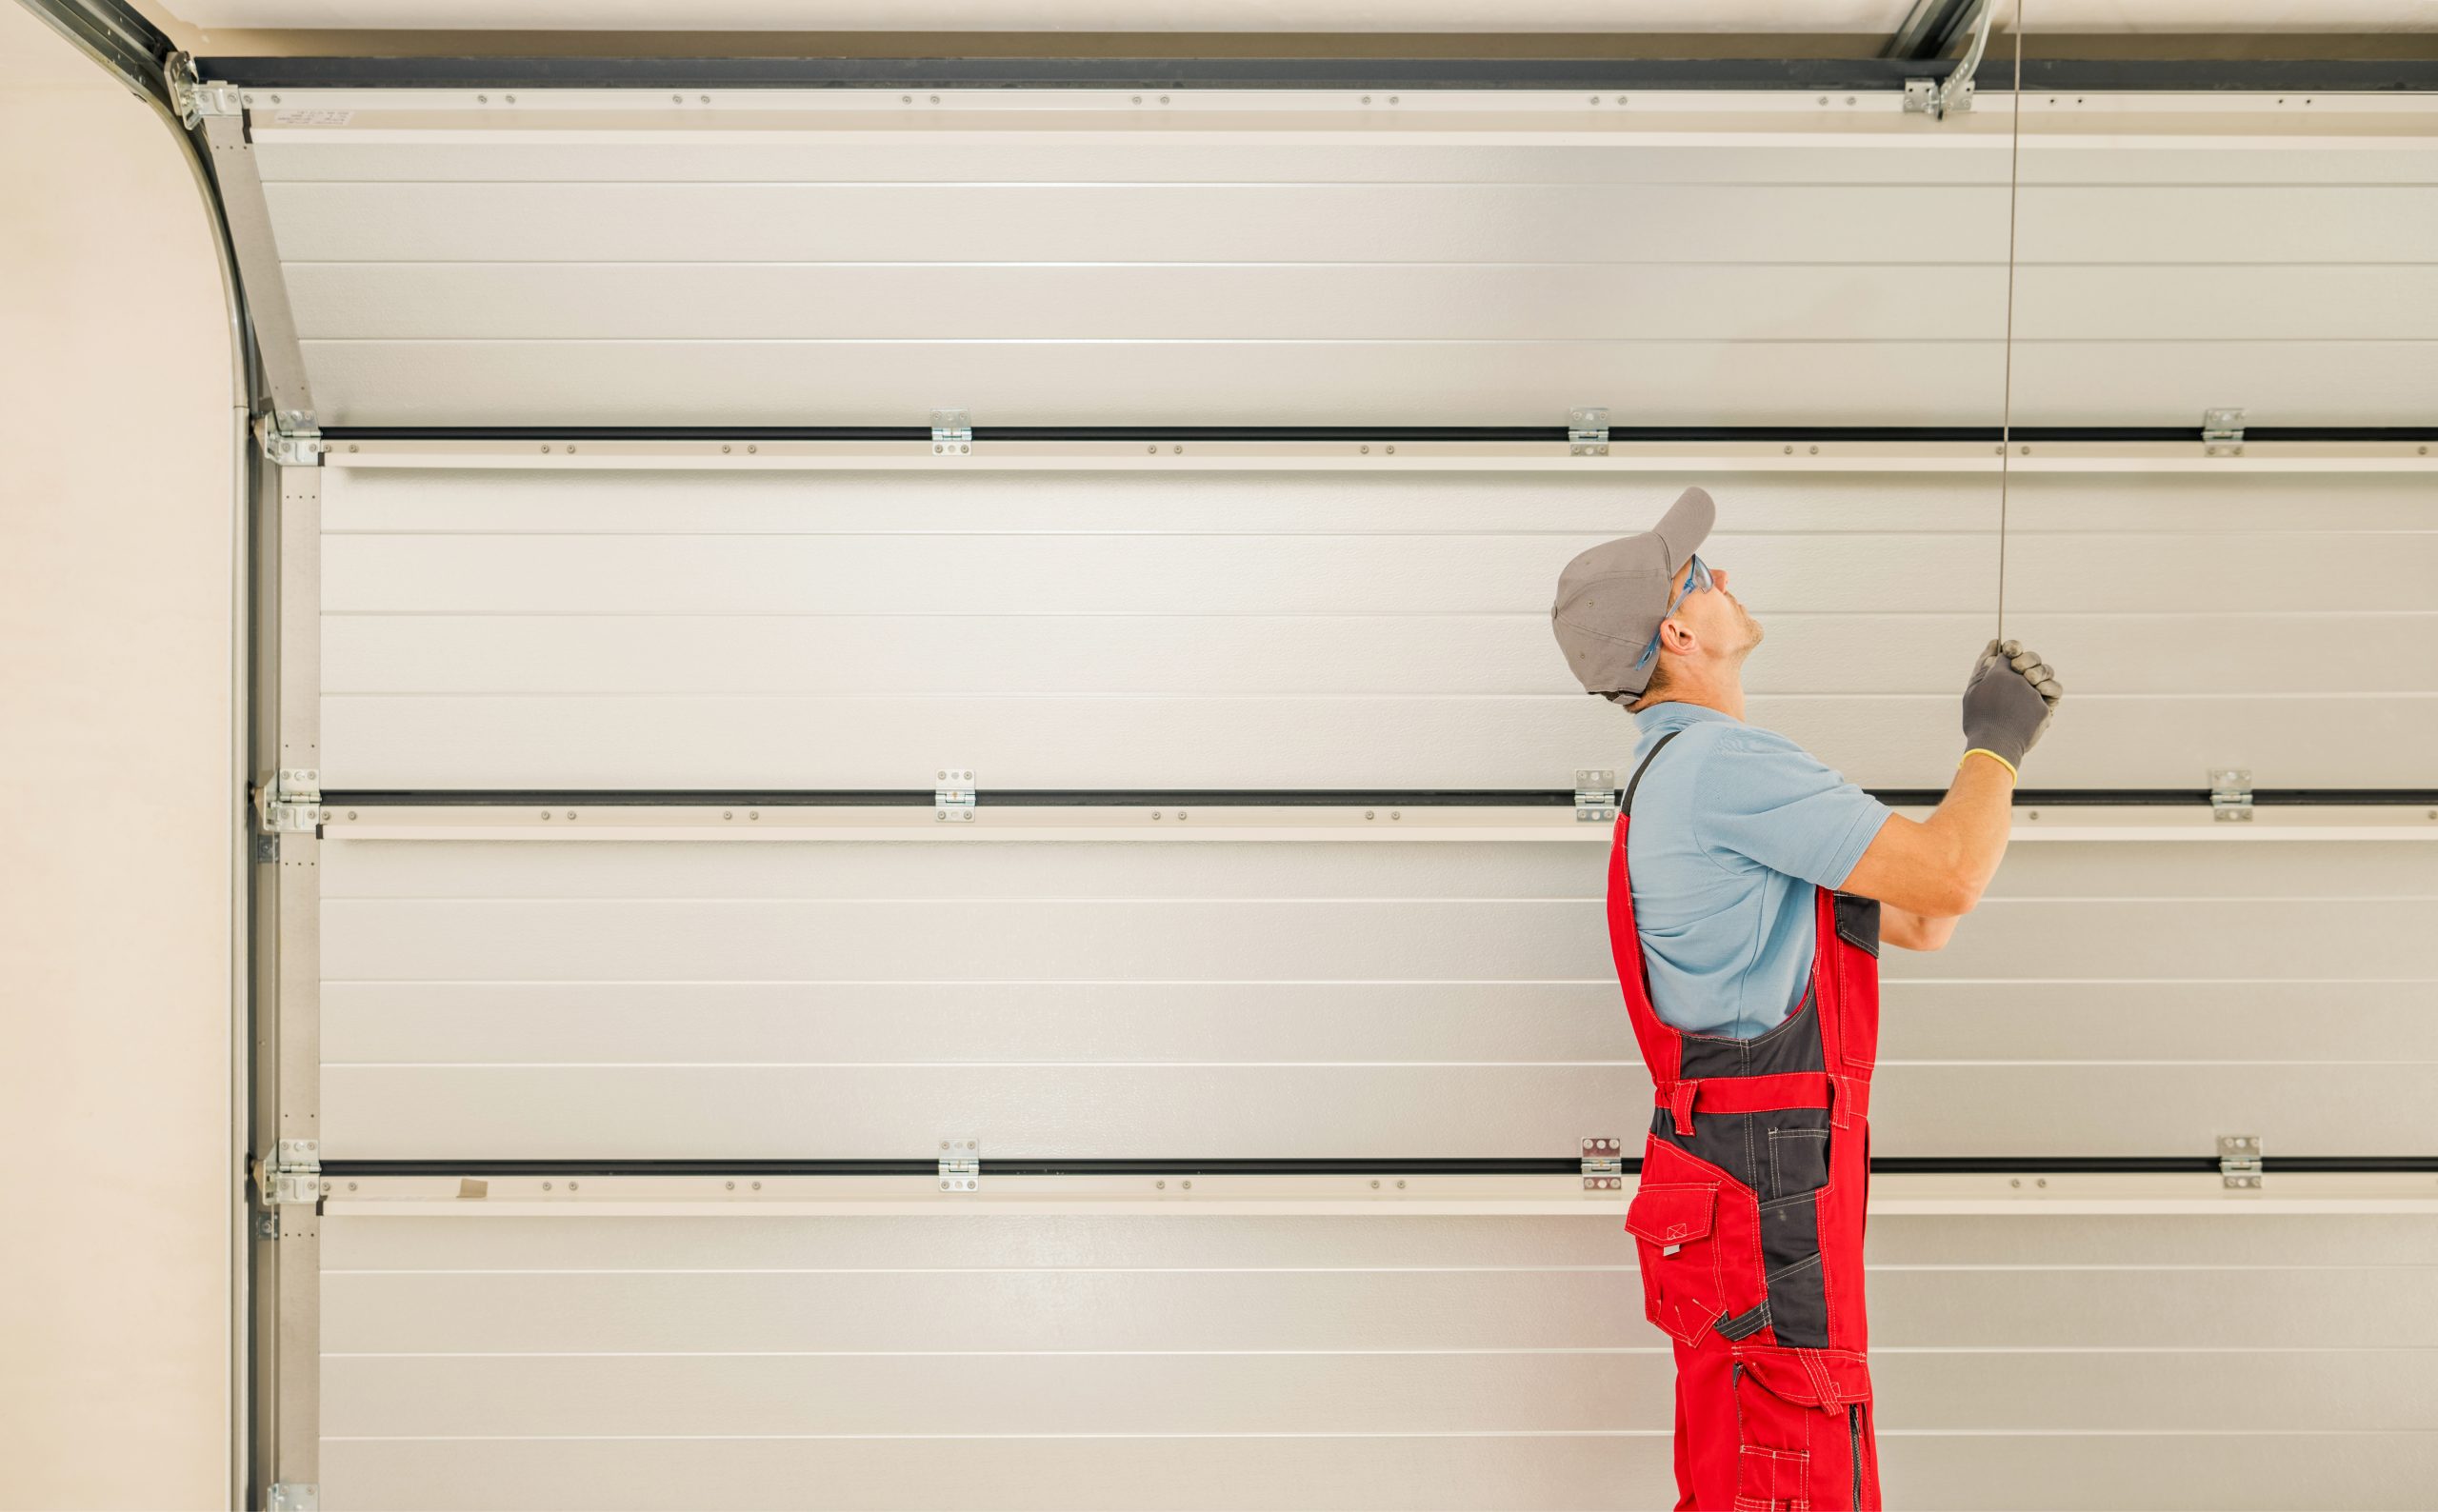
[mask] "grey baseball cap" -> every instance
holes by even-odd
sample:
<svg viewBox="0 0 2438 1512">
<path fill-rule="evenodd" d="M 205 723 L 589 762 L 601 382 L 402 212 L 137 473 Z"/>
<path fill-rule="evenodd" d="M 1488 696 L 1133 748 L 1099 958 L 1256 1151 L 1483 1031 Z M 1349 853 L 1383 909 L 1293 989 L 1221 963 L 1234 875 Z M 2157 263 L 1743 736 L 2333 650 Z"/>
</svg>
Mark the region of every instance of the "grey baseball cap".
<svg viewBox="0 0 2438 1512">
<path fill-rule="evenodd" d="M 1554 633 L 1570 667 L 1587 691 L 1597 694 L 1643 692 L 1658 664 L 1657 656 L 1637 668 L 1634 665 L 1667 615 L 1672 579 L 1707 537 L 1715 520 L 1714 501 L 1703 488 L 1687 487 L 1651 529 L 1603 543 L 1576 555 L 1561 572 L 1551 616 Z"/>
</svg>

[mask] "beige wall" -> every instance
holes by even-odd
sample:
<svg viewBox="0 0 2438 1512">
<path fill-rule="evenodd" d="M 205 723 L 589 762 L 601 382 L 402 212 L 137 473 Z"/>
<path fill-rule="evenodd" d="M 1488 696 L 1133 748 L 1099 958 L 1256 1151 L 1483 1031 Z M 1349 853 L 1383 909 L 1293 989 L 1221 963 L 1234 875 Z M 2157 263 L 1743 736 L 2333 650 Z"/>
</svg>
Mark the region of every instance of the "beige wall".
<svg viewBox="0 0 2438 1512">
<path fill-rule="evenodd" d="M 225 301 L 205 209 L 176 140 L 155 114 L 13 3 L 0 6 L 0 1184 L 11 1209 L 0 1227 L 0 1507 L 213 1507 L 227 1504 L 230 1433 L 231 1122 L 232 617 L 231 388 Z"/>
</svg>

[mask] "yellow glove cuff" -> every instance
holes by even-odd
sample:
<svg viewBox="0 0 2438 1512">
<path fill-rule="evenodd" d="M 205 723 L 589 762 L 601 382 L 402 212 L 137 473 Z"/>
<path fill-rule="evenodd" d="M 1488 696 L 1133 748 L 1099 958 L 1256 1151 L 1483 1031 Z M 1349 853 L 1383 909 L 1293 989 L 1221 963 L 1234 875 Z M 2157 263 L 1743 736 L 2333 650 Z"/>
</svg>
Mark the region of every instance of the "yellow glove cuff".
<svg viewBox="0 0 2438 1512">
<path fill-rule="evenodd" d="M 1958 770 L 1965 761 L 1974 754 L 1981 754 L 1998 762 L 2008 769 L 2011 777 L 2019 782 L 2019 771 L 2016 766 L 1994 752 L 1983 747 L 1971 747 L 1959 762 Z"/>
</svg>

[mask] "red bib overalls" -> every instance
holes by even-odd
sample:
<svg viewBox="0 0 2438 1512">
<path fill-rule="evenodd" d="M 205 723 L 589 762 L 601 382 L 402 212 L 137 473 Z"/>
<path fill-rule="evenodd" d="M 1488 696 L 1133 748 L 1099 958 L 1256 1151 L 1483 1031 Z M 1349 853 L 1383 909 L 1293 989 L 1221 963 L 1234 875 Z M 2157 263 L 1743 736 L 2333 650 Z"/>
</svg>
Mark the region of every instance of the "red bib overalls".
<svg viewBox="0 0 2438 1512">
<path fill-rule="evenodd" d="M 1816 951 L 1803 1005 L 1782 1024 L 1756 1038 L 1739 1040 L 1682 1032 L 1663 1023 L 1653 1009 L 1631 901 L 1627 847 L 1634 786 L 1678 730 L 1663 737 L 1627 785 L 1614 829 L 1607 891 L 1611 945 L 1632 1025 L 1654 1084 L 1656 1111 L 1626 1225 L 1637 1243 L 1648 1318 L 1672 1337 L 1677 1369 L 1674 1459 L 1681 1508 L 1744 1512 L 1824 1512 L 1882 1506 L 1872 1429 L 1863 1270 L 1868 1089 L 1878 1028 L 1878 903 L 1815 887 Z"/>
</svg>

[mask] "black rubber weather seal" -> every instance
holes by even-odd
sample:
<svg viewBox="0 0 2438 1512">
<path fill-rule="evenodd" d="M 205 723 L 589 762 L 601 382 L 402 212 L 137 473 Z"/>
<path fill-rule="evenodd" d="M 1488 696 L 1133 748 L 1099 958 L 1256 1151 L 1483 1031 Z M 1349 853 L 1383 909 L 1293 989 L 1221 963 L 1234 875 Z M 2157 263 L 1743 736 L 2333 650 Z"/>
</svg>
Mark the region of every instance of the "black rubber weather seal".
<svg viewBox="0 0 2438 1512">
<path fill-rule="evenodd" d="M 800 1160 L 493 1159 L 486 1160 L 327 1160 L 320 1167 L 325 1178 L 441 1177 L 922 1176 L 936 1174 L 937 1163 L 925 1161 L 818 1159 Z M 982 1176 L 1572 1175 L 1582 1170 L 1578 1158 L 1109 1159 L 984 1159 Z M 2052 1174 L 2198 1174 L 2218 1172 L 2218 1160 L 2206 1156 L 2119 1157 L 1991 1156 L 1988 1157 L 1880 1157 L 1870 1163 L 1874 1173 L 1977 1175 Z M 2264 1173 L 2438 1173 L 2438 1156 L 2287 1156 L 2263 1159 Z M 1639 1157 L 1621 1162 L 1627 1173 L 1640 1170 Z"/>
<path fill-rule="evenodd" d="M 869 1160 L 505 1160 L 325 1161 L 324 1177 L 691 1176 L 902 1176 L 936 1174 L 936 1162 Z M 1317 1159 L 986 1159 L 981 1165 L 985 1176 L 1203 1175 L 1454 1175 L 1575 1174 L 1581 1170 L 1581 1160 L 1565 1158 L 1426 1158 Z"/>
<path fill-rule="evenodd" d="M 1902 90 L 1908 79 L 1945 71 L 1937 62 L 1903 59 L 1573 59 L 899 57 L 895 58 L 267 57 L 230 56 L 200 60 L 202 77 L 251 89 L 1103 89 L 1309 90 Z M 2096 91 L 2239 91 L 2419 92 L 2438 90 L 2438 63 L 2425 60 L 2108 60 L 2026 59 L 2021 66 L 2026 90 Z M 1997 94 L 2013 87 L 2013 60 L 1988 59 L 1974 75 L 1979 91 Z"/>
<path fill-rule="evenodd" d="M 975 426 L 974 442 L 1257 442 L 1567 443 L 1570 435 L 1566 426 L 1412 426 L 1350 424 L 1309 426 Z M 2107 426 L 2058 427 L 1792 426 L 1609 427 L 1610 443 L 1986 443 L 2007 438 L 2021 443 L 2202 443 L 2203 428 Z M 323 427 L 327 442 L 718 442 L 929 441 L 932 432 L 925 427 L 761 426 L 530 426 Z M 2438 425 L 2424 427 L 2247 427 L 2247 443 L 2411 442 L 2438 441 Z"/>
<path fill-rule="evenodd" d="M 749 806 L 752 807 L 932 806 L 938 799 L 931 789 L 331 789 L 322 796 L 321 807 L 538 807 Z M 977 807 L 1363 806 L 1572 807 L 1576 802 L 1573 789 L 985 789 L 976 796 Z M 2209 789 L 2017 789 L 2012 798 L 2016 807 L 2147 807 L 2208 806 Z M 2252 793 L 2254 806 L 2438 806 L 2438 789 L 2262 789 Z M 1869 789 L 1872 796 L 1892 806 L 1935 806 L 1946 794 L 1941 789 Z"/>
</svg>

